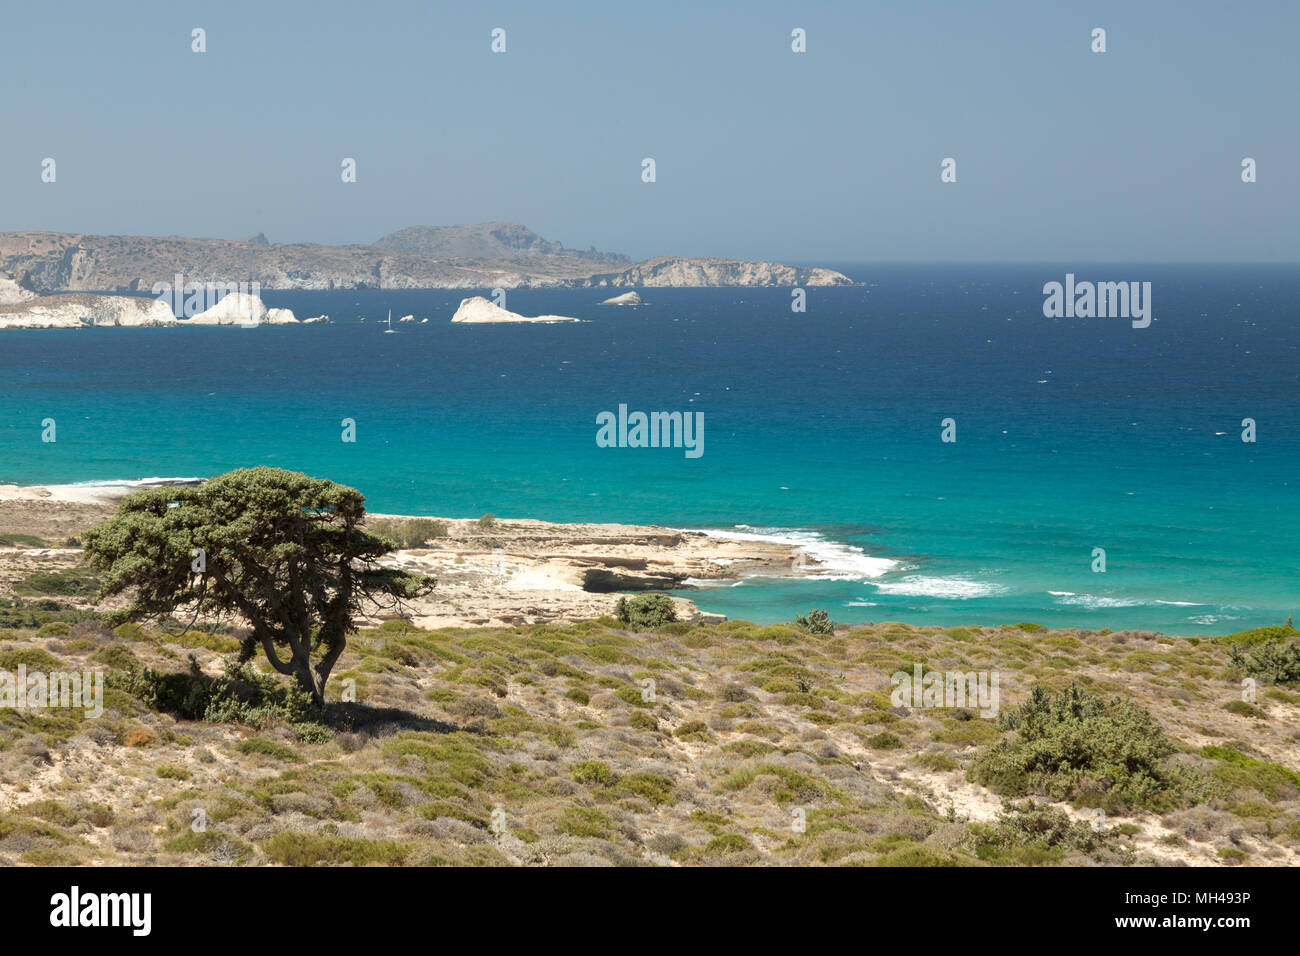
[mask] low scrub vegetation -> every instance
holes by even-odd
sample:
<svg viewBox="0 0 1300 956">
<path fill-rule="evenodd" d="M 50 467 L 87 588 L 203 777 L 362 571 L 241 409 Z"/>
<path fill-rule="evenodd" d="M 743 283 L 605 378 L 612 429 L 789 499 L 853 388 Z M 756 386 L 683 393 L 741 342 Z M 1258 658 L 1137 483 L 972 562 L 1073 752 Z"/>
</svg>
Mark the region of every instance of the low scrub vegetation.
<svg viewBox="0 0 1300 956">
<path fill-rule="evenodd" d="M 1174 745 L 1157 721 L 1145 709 L 1117 697 L 1106 699 L 1073 683 L 1055 695 L 1040 685 L 1034 687 L 1026 703 L 999 718 L 999 729 L 1015 732 L 1013 738 L 990 745 L 974 760 L 969 778 L 1001 794 L 1014 797 L 1035 794 L 1115 811 L 1130 808 L 1167 809 L 1178 802 L 1178 780 L 1165 759 L 1174 752 Z"/>
<path fill-rule="evenodd" d="M 103 715 L 0 708 L 0 864 L 404 865 L 831 865 L 836 866 L 1139 865 L 1174 862 L 1293 865 L 1300 860 L 1300 778 L 1293 755 L 1300 696 L 1275 687 L 1244 708 L 1230 643 L 1015 627 L 942 629 L 894 623 L 831 630 L 733 621 L 698 625 L 664 620 L 665 594 L 628 598 L 625 613 L 569 625 L 426 629 L 399 618 L 351 632 L 323 706 L 260 658 L 238 663 L 242 632 L 205 624 L 129 623 L 111 629 L 93 613 L 43 598 L 0 601 L 0 667 L 107 669 Z M 928 669 L 999 670 L 1002 719 L 983 718 L 971 709 L 891 705 L 889 675 L 918 661 Z M 190 828 L 198 810 L 208 823 L 201 833 Z M 1239 643 L 1252 653 L 1269 641 Z"/>
<path fill-rule="evenodd" d="M 448 526 L 446 522 L 427 518 L 413 518 L 411 519 L 376 519 L 368 522 L 367 526 L 371 532 L 390 541 L 399 548 L 406 549 L 421 548 L 433 540 L 446 537 L 448 533 Z"/>
</svg>

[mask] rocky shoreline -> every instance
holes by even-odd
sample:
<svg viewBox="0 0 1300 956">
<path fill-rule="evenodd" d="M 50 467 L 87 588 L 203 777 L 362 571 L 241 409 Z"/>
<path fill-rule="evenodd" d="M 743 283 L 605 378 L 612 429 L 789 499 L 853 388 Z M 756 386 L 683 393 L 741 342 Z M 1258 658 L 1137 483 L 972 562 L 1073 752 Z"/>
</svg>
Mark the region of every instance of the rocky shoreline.
<svg viewBox="0 0 1300 956">
<path fill-rule="evenodd" d="M 391 564 L 438 577 L 438 585 L 429 596 L 412 602 L 406 612 L 421 627 L 505 625 L 576 622 L 611 613 L 620 595 L 648 591 L 686 590 L 758 575 L 792 576 L 816 573 L 816 562 L 795 560 L 795 549 L 778 542 L 734 540 L 658 526 L 593 523 L 561 524 L 532 519 L 450 519 L 438 519 L 446 533 L 429 539 L 423 547 L 402 549 L 391 556 Z M 19 539 L 9 547 L 0 547 L 0 595 L 13 596 L 13 585 L 35 571 L 74 571 L 82 562 L 77 534 L 112 515 L 118 499 L 144 485 L 135 483 L 118 485 L 0 486 L 0 534 Z M 682 620 L 721 621 L 723 616 L 702 613 L 692 600 L 672 597 Z M 411 516 L 371 514 L 370 523 L 403 522 Z M 373 623 L 393 614 L 375 606 L 367 612 Z"/>
<path fill-rule="evenodd" d="M 126 295 L 101 295 L 80 293 L 28 298 L 8 304 L 0 304 L 0 329 L 76 329 L 94 327 L 175 327 L 280 325 L 328 321 L 325 316 L 300 321 L 290 309 L 267 307 L 257 295 L 236 292 L 225 296 L 209 308 L 189 318 L 178 319 L 169 304 L 163 299 Z"/>
</svg>

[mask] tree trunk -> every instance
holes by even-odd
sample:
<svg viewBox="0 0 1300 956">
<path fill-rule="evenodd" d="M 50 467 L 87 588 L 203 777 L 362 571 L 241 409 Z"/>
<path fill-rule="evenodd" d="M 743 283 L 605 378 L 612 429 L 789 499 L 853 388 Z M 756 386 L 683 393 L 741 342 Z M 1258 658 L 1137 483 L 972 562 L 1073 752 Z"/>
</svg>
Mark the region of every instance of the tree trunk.
<svg viewBox="0 0 1300 956">
<path fill-rule="evenodd" d="M 303 691 L 310 695 L 314 705 L 323 708 L 325 703 L 324 694 L 325 679 L 329 676 L 322 677 L 311 668 L 309 659 L 305 656 L 294 660 L 293 673 Z"/>
<path fill-rule="evenodd" d="M 341 636 L 330 642 L 328 650 L 315 667 L 311 666 L 311 640 L 307 638 L 299 640 L 290 639 L 289 644 L 292 656 L 287 662 L 280 659 L 270 635 L 264 632 L 262 642 L 268 660 L 279 673 L 295 677 L 303 691 L 310 695 L 314 705 L 320 708 L 325 706 L 325 687 L 332 669 L 346 647 L 346 638 Z"/>
</svg>

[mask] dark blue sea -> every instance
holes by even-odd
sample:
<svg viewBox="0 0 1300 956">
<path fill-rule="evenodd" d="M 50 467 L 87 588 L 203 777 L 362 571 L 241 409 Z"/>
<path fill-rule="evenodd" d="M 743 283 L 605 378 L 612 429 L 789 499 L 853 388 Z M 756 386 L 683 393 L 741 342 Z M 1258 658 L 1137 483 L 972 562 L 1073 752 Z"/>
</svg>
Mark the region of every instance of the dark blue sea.
<svg viewBox="0 0 1300 956">
<path fill-rule="evenodd" d="M 387 512 L 647 523 L 786 539 L 822 564 L 816 578 L 753 578 L 688 593 L 702 608 L 767 623 L 824 606 L 836 620 L 1141 628 L 1208 636 L 1281 621 L 1300 608 L 1300 268 L 1292 266 L 838 264 L 860 287 L 808 289 L 807 312 L 792 313 L 789 289 L 646 289 L 641 308 L 598 306 L 613 290 L 510 290 L 506 306 L 519 313 L 577 315 L 578 324 L 469 326 L 448 321 L 466 291 L 266 292 L 264 299 L 304 317 L 327 312 L 333 324 L 296 327 L 0 331 L 0 482 L 29 484 L 208 475 L 258 463 L 299 470 L 359 487 L 372 509 Z M 1154 321 L 1144 330 L 1121 318 L 1044 318 L 1042 285 L 1068 272 L 1082 279 L 1151 281 Z M 702 413 L 703 454 L 693 459 L 681 448 L 597 447 L 597 414 L 636 410 Z M 387 309 L 418 320 L 382 335 Z M 57 422 L 57 442 L 40 440 L 46 418 Z M 355 443 L 341 440 L 346 418 L 355 420 Z M 1242 441 L 1244 419 L 1255 421 L 1255 442 Z M 940 440 L 948 417 L 957 441 Z"/>
</svg>

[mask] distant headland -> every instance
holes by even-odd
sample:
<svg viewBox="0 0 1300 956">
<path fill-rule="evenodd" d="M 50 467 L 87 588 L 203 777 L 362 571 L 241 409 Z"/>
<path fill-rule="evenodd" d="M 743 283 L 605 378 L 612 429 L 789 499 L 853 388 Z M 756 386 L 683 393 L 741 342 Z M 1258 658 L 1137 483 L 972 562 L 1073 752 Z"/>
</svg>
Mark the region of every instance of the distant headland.
<svg viewBox="0 0 1300 956">
<path fill-rule="evenodd" d="M 10 277 L 19 288 L 39 295 L 84 291 L 146 293 L 159 281 L 169 281 L 177 272 L 199 282 L 251 282 L 265 290 L 566 288 L 619 287 L 805 286 L 852 285 L 852 279 L 834 270 L 720 258 L 662 256 L 635 263 L 620 254 L 568 249 L 517 223 L 492 223 L 438 227 L 415 226 L 391 233 L 370 244 L 335 246 L 307 243 L 275 244 L 260 233 L 243 240 L 160 237 L 105 236 L 47 232 L 0 232 L 0 276 Z"/>
</svg>

